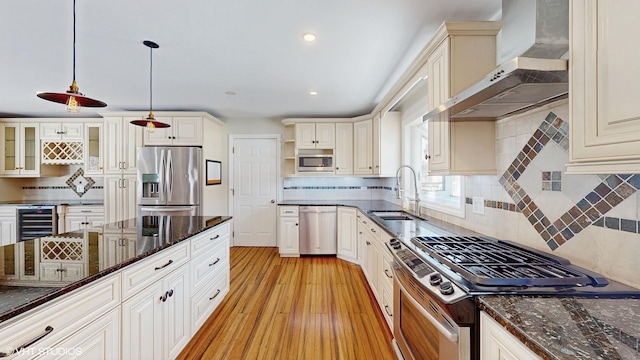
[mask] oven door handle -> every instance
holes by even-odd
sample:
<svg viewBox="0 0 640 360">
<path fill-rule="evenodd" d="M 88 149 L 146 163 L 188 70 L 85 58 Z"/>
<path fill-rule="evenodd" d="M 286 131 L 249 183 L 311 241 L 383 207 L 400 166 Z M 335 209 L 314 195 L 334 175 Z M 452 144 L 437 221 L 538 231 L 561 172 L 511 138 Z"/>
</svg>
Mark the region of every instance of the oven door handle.
<svg viewBox="0 0 640 360">
<path fill-rule="evenodd" d="M 447 339 L 453 343 L 457 343 L 459 338 L 458 334 L 451 331 L 435 319 L 430 313 L 425 310 L 423 306 L 419 304 L 416 300 L 411 297 L 403 285 L 398 281 L 396 276 L 395 283 L 399 286 L 400 290 L 406 294 L 407 294 L 406 298 L 411 302 L 413 306 L 437 328 L 439 332 L 443 334 Z"/>
</svg>

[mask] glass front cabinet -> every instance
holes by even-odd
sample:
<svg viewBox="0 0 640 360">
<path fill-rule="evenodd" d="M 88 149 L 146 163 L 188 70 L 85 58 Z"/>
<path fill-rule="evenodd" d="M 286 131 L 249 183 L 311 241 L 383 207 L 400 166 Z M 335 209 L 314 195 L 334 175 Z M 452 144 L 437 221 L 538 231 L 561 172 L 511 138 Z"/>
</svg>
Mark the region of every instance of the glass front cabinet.
<svg viewBox="0 0 640 360">
<path fill-rule="evenodd" d="M 0 141 L 4 151 L 0 159 L 0 175 L 16 175 L 37 176 L 40 172 L 40 168 L 39 127 L 38 123 L 29 124 L 23 123 L 4 123 L 0 125 Z"/>
</svg>

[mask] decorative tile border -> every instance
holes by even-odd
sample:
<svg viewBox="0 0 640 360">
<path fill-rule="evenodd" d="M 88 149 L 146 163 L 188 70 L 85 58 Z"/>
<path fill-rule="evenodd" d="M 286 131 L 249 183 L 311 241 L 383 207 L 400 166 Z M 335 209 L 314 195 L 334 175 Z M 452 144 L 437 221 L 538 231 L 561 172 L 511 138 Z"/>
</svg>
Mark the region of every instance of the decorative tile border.
<svg viewBox="0 0 640 360">
<path fill-rule="evenodd" d="M 640 174 L 633 175 L 627 174 L 608 175 L 596 187 L 564 214 L 554 221 L 550 220 L 530 197 L 517 181 L 534 159 L 550 141 L 555 143 L 568 152 L 569 145 L 568 132 L 569 128 L 568 124 L 551 111 L 498 181 L 514 201 L 517 208 L 527 219 L 553 251 L 587 227 L 603 218 L 606 213 L 640 189 Z M 626 228 L 631 229 L 631 225 L 627 224 Z"/>
<path fill-rule="evenodd" d="M 395 191 L 395 188 L 390 187 L 386 186 L 290 186 L 288 187 L 283 187 L 284 190 L 342 190 L 346 189 L 355 190 L 370 190 L 381 189 L 391 191 Z"/>
<path fill-rule="evenodd" d="M 23 185 L 22 190 L 54 190 L 65 189 L 69 189 L 69 186 L 24 186 Z M 97 185 L 93 185 L 91 189 L 102 189 L 105 187 L 103 186 Z"/>
</svg>

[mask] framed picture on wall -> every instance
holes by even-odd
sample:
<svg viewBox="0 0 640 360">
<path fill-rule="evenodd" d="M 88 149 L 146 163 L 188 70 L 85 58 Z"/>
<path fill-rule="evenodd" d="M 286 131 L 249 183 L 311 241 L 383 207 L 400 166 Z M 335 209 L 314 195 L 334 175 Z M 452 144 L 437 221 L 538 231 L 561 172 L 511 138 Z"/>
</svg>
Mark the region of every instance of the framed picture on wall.
<svg viewBox="0 0 640 360">
<path fill-rule="evenodd" d="M 206 185 L 217 185 L 221 184 L 221 162 L 212 160 L 206 160 Z"/>
</svg>

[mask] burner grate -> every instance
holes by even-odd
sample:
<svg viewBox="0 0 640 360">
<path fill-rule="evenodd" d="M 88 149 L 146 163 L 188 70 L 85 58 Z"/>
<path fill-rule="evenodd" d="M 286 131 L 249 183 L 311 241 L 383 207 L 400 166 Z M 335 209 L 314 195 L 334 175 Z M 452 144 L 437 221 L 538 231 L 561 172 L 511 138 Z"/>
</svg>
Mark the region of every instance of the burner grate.
<svg viewBox="0 0 640 360">
<path fill-rule="evenodd" d="M 504 242 L 492 239 L 480 237 L 417 237 L 412 239 L 413 243 L 449 268 L 456 272 L 467 280 L 480 285 L 493 286 L 571 286 L 592 284 L 592 279 L 587 275 L 574 268 L 567 260 L 539 253 Z"/>
</svg>

